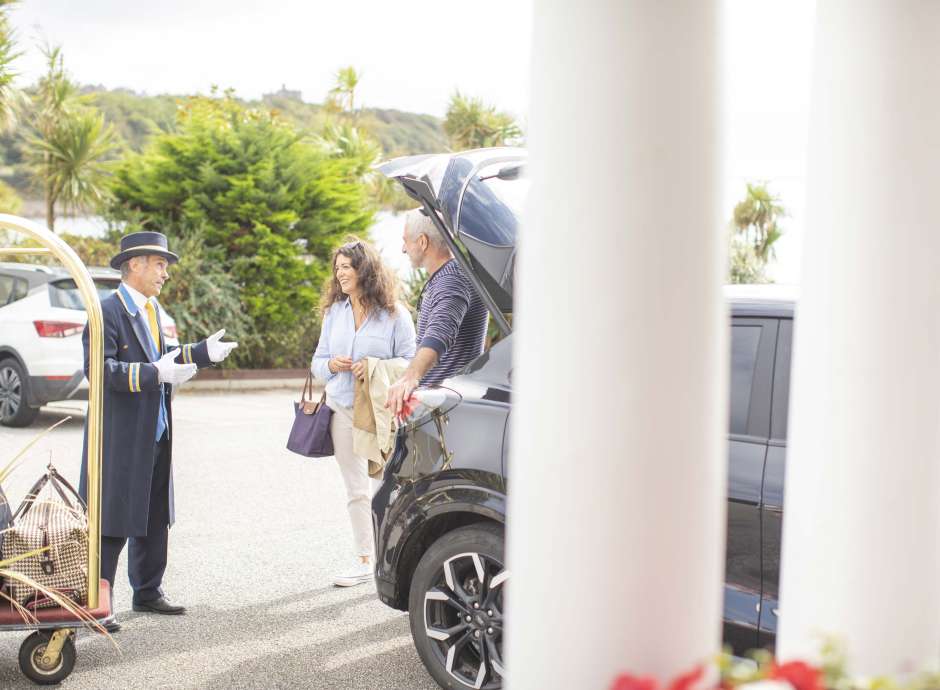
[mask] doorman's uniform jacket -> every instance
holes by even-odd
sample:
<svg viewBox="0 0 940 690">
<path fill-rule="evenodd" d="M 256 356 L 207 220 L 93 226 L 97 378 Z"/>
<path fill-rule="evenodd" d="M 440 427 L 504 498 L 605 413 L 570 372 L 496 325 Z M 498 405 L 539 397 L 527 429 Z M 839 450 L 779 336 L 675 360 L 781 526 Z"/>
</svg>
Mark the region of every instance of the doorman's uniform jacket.
<svg viewBox="0 0 940 690">
<path fill-rule="evenodd" d="M 117 291 L 101 301 L 104 329 L 102 488 L 101 522 L 103 535 L 110 537 L 141 537 L 147 534 L 150 490 L 154 467 L 156 433 L 161 394 L 165 400 L 168 441 L 168 452 L 172 453 L 171 385 L 159 383 L 157 369 L 152 363 L 153 344 L 145 311 Z M 196 344 L 182 345 L 176 363 L 193 363 L 200 367 L 211 366 L 205 339 Z M 83 498 L 87 497 L 87 426 L 86 422 L 80 489 Z M 89 333 L 87 325 L 83 334 L 85 374 L 89 372 Z M 172 472 L 169 487 L 169 525 L 175 521 Z M 166 353 L 166 346 L 161 331 L 159 352 Z"/>
</svg>

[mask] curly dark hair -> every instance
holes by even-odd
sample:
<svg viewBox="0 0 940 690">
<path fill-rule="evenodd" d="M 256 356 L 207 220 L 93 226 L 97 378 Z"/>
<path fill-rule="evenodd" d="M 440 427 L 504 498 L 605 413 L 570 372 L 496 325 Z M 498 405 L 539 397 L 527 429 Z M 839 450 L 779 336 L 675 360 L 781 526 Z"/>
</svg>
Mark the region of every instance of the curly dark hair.
<svg viewBox="0 0 940 690">
<path fill-rule="evenodd" d="M 337 278 L 335 269 L 337 258 L 341 255 L 348 258 L 357 274 L 360 302 L 368 315 L 379 309 L 385 309 L 390 315 L 394 315 L 399 296 L 399 280 L 383 263 L 377 251 L 368 243 L 355 236 L 347 236 L 347 241 L 333 252 L 331 262 L 332 269 L 330 277 L 326 280 L 321 295 L 320 306 L 323 316 L 334 303 L 345 300 L 347 296 L 343 291 Z"/>
</svg>

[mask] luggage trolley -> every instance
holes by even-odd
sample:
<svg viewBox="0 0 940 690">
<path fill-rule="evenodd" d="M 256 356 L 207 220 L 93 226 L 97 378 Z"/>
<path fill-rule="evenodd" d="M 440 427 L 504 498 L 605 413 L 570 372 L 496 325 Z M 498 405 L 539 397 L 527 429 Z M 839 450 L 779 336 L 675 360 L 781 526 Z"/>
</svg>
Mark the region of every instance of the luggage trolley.
<svg viewBox="0 0 940 690">
<path fill-rule="evenodd" d="M 88 316 L 89 342 L 89 385 L 87 421 L 88 437 L 87 485 L 88 549 L 88 597 L 84 610 L 102 626 L 113 621 L 109 583 L 100 578 L 100 521 L 103 391 L 103 319 L 97 290 L 83 262 L 63 240 L 45 227 L 16 216 L 0 214 L 0 229 L 20 233 L 40 243 L 42 248 L 0 247 L 0 255 L 51 255 L 65 267 L 76 284 Z M 74 614 L 60 607 L 39 609 L 33 612 L 38 622 L 27 623 L 11 605 L 3 601 L 0 605 L 0 631 L 33 630 L 20 647 L 19 662 L 22 672 L 35 683 L 45 685 L 57 684 L 69 676 L 74 667 L 76 656 L 74 641 L 75 631 L 84 625 Z"/>
</svg>

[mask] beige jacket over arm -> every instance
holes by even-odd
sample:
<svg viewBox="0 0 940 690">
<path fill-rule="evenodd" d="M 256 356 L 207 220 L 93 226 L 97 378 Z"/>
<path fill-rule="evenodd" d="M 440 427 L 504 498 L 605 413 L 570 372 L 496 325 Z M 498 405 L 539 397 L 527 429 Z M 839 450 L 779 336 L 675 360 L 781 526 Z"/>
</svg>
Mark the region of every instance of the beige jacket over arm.
<svg viewBox="0 0 940 690">
<path fill-rule="evenodd" d="M 385 408 L 388 389 L 404 372 L 409 364 L 408 360 L 401 358 L 384 360 L 368 356 L 364 381 L 355 380 L 353 414 L 353 450 L 355 454 L 368 460 L 369 475 L 373 477 L 380 476 L 384 469 L 385 463 L 394 446 L 395 435 L 397 428 L 392 411 Z"/>
</svg>

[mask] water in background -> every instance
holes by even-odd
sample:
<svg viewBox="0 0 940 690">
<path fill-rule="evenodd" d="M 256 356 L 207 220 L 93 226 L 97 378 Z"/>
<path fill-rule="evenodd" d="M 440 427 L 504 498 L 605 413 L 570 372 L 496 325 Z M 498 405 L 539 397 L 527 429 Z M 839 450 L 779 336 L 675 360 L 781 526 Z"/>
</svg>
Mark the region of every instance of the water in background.
<svg viewBox="0 0 940 690">
<path fill-rule="evenodd" d="M 408 277 L 412 270 L 410 262 L 407 257 L 402 251 L 402 237 L 404 221 L 404 213 L 380 212 L 376 216 L 376 222 L 370 229 L 369 234 L 372 242 L 380 254 L 384 262 L 403 279 Z"/>
<path fill-rule="evenodd" d="M 89 237 L 102 237 L 107 229 L 107 222 L 99 216 L 57 216 L 55 220 L 56 233 L 61 233 Z M 24 216 L 29 220 L 45 227 L 46 223 L 45 216 L 31 216 Z"/>
</svg>

